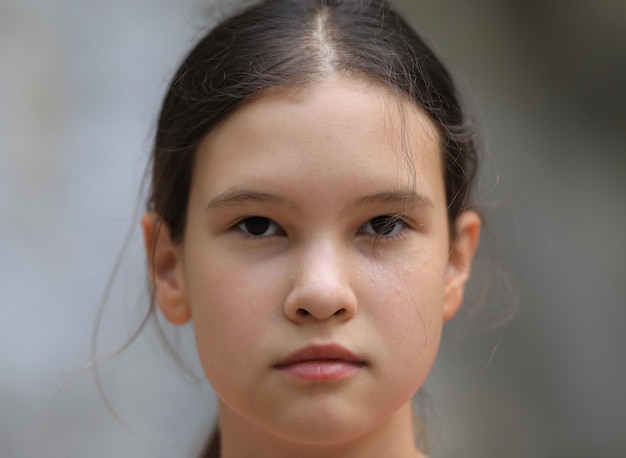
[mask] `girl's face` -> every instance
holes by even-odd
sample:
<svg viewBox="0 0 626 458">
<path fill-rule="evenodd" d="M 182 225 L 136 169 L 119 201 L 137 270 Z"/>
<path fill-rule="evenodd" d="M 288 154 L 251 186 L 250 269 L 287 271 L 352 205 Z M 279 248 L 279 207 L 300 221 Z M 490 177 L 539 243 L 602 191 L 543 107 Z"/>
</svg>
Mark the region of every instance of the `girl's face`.
<svg viewBox="0 0 626 458">
<path fill-rule="evenodd" d="M 301 443 L 339 443 L 363 436 L 408 413 L 411 399 L 422 385 L 435 360 L 443 321 L 453 316 L 461 302 L 462 292 L 478 236 L 479 219 L 472 213 L 464 213 L 458 221 L 458 243 L 450 247 L 440 145 L 436 129 L 427 116 L 407 102 L 400 102 L 387 90 L 366 80 L 337 76 L 303 90 L 269 90 L 238 109 L 206 136 L 197 153 L 183 242 L 172 244 L 165 229 L 159 234 L 154 253 L 153 274 L 157 302 L 167 318 L 178 324 L 192 317 L 200 361 L 219 399 L 221 421 L 276 438 Z M 155 218 L 148 214 L 143 221 L 148 242 L 152 239 Z"/>
</svg>

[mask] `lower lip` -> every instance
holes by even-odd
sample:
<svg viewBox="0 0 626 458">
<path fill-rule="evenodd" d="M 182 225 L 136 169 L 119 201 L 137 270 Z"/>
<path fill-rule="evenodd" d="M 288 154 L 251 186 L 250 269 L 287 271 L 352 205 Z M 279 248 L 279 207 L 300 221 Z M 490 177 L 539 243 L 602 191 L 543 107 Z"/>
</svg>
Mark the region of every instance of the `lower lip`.
<svg viewBox="0 0 626 458">
<path fill-rule="evenodd" d="M 283 374 L 289 377 L 307 381 L 328 381 L 344 379 L 353 375 L 365 365 L 359 363 L 355 363 L 339 360 L 312 360 L 295 363 L 284 366 L 277 366 L 276 369 Z"/>
</svg>

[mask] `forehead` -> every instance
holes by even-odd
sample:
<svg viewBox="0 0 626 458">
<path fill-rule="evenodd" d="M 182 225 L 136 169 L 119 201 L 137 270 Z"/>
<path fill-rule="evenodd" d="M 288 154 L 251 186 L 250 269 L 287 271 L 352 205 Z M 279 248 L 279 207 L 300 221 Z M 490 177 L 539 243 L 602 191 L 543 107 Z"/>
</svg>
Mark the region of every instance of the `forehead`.
<svg viewBox="0 0 626 458">
<path fill-rule="evenodd" d="M 442 184 L 441 152 L 437 130 L 432 121 L 414 104 L 393 94 L 380 84 L 354 77 L 335 76 L 303 88 L 277 88 L 266 91 L 239 107 L 209 133 L 199 147 L 194 180 L 200 183 L 206 193 L 219 192 L 232 185 L 232 180 L 263 182 L 303 182 L 316 178 L 338 182 L 348 177 L 383 187 L 429 186 L 426 178 L 430 173 L 433 186 Z"/>
</svg>

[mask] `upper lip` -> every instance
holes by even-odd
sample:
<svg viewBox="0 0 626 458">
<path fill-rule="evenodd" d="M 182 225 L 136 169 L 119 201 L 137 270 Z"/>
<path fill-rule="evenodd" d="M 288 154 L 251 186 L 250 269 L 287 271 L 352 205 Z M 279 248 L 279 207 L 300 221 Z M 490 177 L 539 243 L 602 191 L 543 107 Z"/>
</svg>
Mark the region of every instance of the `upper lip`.
<svg viewBox="0 0 626 458">
<path fill-rule="evenodd" d="M 302 362 L 311 361 L 321 361 L 325 360 L 340 361 L 357 364 L 365 364 L 365 361 L 346 348 L 340 345 L 339 344 L 311 344 L 301 348 L 292 353 L 277 363 L 276 367 L 286 366 Z"/>
</svg>

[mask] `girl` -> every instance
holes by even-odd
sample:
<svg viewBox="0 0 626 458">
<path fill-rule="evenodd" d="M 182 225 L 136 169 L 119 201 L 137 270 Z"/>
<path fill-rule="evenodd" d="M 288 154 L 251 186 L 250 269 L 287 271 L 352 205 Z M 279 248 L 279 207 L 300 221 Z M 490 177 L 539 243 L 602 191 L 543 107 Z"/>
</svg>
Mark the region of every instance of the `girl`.
<svg viewBox="0 0 626 458">
<path fill-rule="evenodd" d="M 469 207 L 469 194 L 476 167 L 475 144 L 448 73 L 432 52 L 384 0 L 266 0 L 221 23 L 192 49 L 172 81 L 160 114 L 152 160 L 152 181 L 147 213 L 142 217 L 154 302 L 167 320 L 176 325 L 192 320 L 201 364 L 218 397 L 218 426 L 203 457 L 425 457 L 415 443 L 411 400 L 424 382 L 435 359 L 443 323 L 458 311 L 480 233 L 480 218 Z"/>
</svg>

